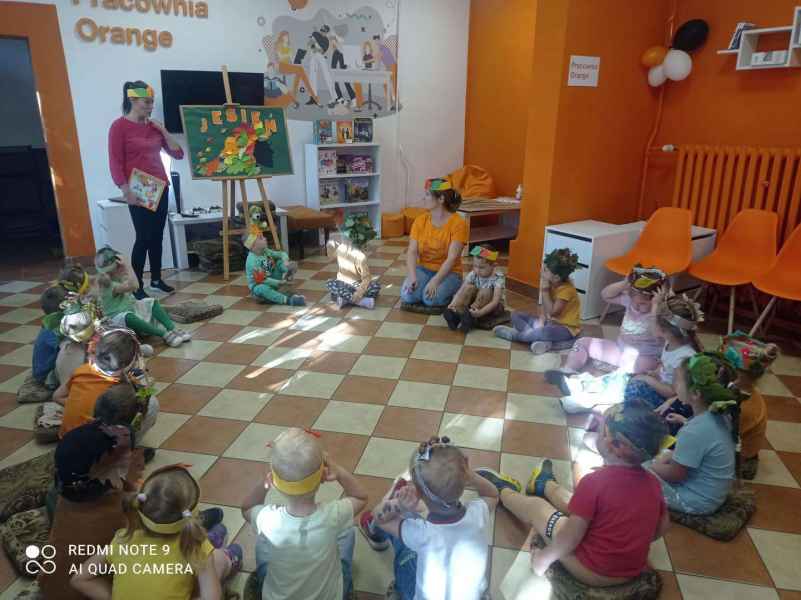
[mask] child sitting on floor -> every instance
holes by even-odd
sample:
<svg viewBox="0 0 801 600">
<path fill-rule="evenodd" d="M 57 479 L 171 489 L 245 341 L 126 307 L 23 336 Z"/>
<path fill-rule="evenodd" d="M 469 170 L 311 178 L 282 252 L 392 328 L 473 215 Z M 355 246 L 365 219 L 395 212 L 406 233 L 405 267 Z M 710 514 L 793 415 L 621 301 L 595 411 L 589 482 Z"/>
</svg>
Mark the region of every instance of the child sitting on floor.
<svg viewBox="0 0 801 600">
<path fill-rule="evenodd" d="M 512 327 L 499 326 L 494 329 L 495 336 L 508 340 L 528 343 L 533 354 L 543 354 L 553 349 L 554 345 L 570 347 L 580 331 L 580 303 L 576 289 L 570 279 L 570 275 L 578 268 L 578 255 L 565 248 L 552 251 L 545 258 L 541 274 L 540 288 L 542 297 L 542 312 L 539 318 L 525 312 L 517 311 L 512 312 Z"/>
<path fill-rule="evenodd" d="M 278 291 L 278 287 L 291 278 L 298 266 L 289 260 L 288 255 L 284 252 L 268 249 L 267 242 L 257 225 L 251 225 L 250 231 L 243 239 L 243 244 L 249 251 L 246 261 L 245 269 L 249 289 L 253 297 L 274 304 L 297 306 L 303 306 L 307 303 L 302 295 L 295 294 L 288 296 Z"/>
<path fill-rule="evenodd" d="M 477 245 L 469 252 L 472 257 L 472 269 L 467 275 L 453 299 L 442 314 L 451 330 L 461 329 L 464 333 L 468 333 L 475 324 L 479 324 L 483 319 L 495 317 L 504 312 L 505 296 L 505 276 L 503 272 L 497 269 L 496 265 L 499 253 L 491 245 Z"/>
<path fill-rule="evenodd" d="M 744 479 L 753 479 L 757 473 L 760 450 L 764 445 L 767 422 L 767 409 L 765 400 L 756 384 L 777 358 L 780 351 L 775 344 L 762 342 L 742 332 L 738 331 L 722 338 L 719 350 L 738 370 L 737 386 L 748 398 L 742 400 L 740 418 L 741 458 L 741 474 Z"/>
<path fill-rule="evenodd" d="M 353 553 L 355 542 L 353 519 L 366 505 L 368 495 L 354 476 L 333 461 L 323 452 L 316 433 L 291 427 L 272 443 L 271 472 L 266 483 L 261 481 L 243 503 L 242 514 L 259 535 L 256 544 L 256 561 L 260 578 L 263 582 L 261 598 L 276 600 L 306 599 L 339 600 L 351 598 Z M 336 501 L 316 503 L 314 499 L 322 482 L 339 482 L 344 490 L 344 496 Z M 264 504 L 265 488 L 274 487 L 286 497 L 286 506 Z"/>
<path fill-rule="evenodd" d="M 159 409 L 158 400 L 148 394 L 149 382 L 143 369 L 138 339 L 132 331 L 124 329 L 113 329 L 104 332 L 97 343 L 94 352 L 89 352 L 89 362 L 76 369 L 69 380 L 62 384 L 54 393 L 53 400 L 64 406 L 64 415 L 60 430 L 60 437 L 77 427 L 92 420 L 95 404 L 99 396 L 112 386 L 123 381 L 129 381 L 139 389 L 143 389 L 141 401 L 142 419 L 134 425 L 141 437 L 155 424 Z"/>
<path fill-rule="evenodd" d="M 176 329 L 175 325 L 157 299 L 147 297 L 137 300 L 132 292 L 139 289 L 137 281 L 121 254 L 107 245 L 98 251 L 95 258 L 95 265 L 98 272 L 97 281 L 100 302 L 104 316 L 114 327 L 124 327 L 132 330 L 141 337 L 152 336 L 161 338 L 171 347 L 176 347 L 191 340 L 191 333 Z"/>
<path fill-rule="evenodd" d="M 35 341 L 32 356 L 32 375 L 35 380 L 51 389 L 57 388 L 59 382 L 55 368 L 61 340 L 60 335 L 60 322 L 62 318 L 61 304 L 65 299 L 67 294 L 65 289 L 60 285 L 53 285 L 45 290 L 40 297 L 41 307 L 45 315 L 42 321 L 42 326 Z"/>
<path fill-rule="evenodd" d="M 58 283 L 68 292 L 79 296 L 83 296 L 89 293 L 91 285 L 91 280 L 88 274 L 80 264 L 75 262 L 70 262 L 59 272 Z"/>
<path fill-rule="evenodd" d="M 678 414 L 668 414 L 667 421 L 684 424 L 678 432 L 674 450 L 662 452 L 649 467 L 660 478 L 664 495 L 669 507 L 683 513 L 702 515 L 714 513 L 724 503 L 735 476 L 736 456 L 735 452 L 739 437 L 739 410 L 742 395 L 734 384 L 737 377 L 736 367 L 718 353 L 699 353 L 685 361 L 675 372 L 676 391 L 681 402 L 690 406 L 693 416 L 689 420 Z"/>
<path fill-rule="evenodd" d="M 676 400 L 676 392 L 674 384 L 674 372 L 683 361 L 703 350 L 696 332 L 698 325 L 704 319 L 700 306 L 685 295 L 679 296 L 670 296 L 664 287 L 654 295 L 652 303 L 653 321 L 653 334 L 664 339 L 665 343 L 660 359 L 659 368 L 652 373 L 633 375 L 625 388 L 624 400 L 628 403 L 643 402 L 650 408 L 665 416 L 672 412 L 677 412 L 687 417 L 691 416 L 686 407 Z"/>
<path fill-rule="evenodd" d="M 198 513 L 200 490 L 198 483 L 183 465 L 170 465 L 157 470 L 148 476 L 138 493 L 131 494 L 122 502 L 128 526 L 117 531 L 110 545 L 108 554 L 96 554 L 84 562 L 81 571 L 72 577 L 71 585 L 87 597 L 120 600 L 133 600 L 141 598 L 168 598 L 176 600 L 189 600 L 193 598 L 223 598 L 222 582 L 238 572 L 242 564 L 243 550 L 238 544 L 232 544 L 224 549 L 212 546 Z M 150 546 L 159 550 L 137 554 L 126 552 L 124 548 L 141 547 L 145 548 Z M 112 578 L 104 577 L 105 572 L 113 574 Z"/>
<path fill-rule="evenodd" d="M 527 526 L 532 526 L 546 543 L 545 549 L 532 549 L 531 565 L 536 574 L 542 576 L 553 562 L 558 560 L 575 579 L 591 587 L 603 587 L 621 584 L 639 576 L 646 567 L 651 542 L 662 536 L 669 526 L 669 517 L 657 478 L 640 465 L 656 454 L 667 431 L 659 417 L 645 407 L 618 405 L 608 408 L 598 446 L 605 463 L 602 467 L 584 476 L 577 485 L 573 494 L 558 484 L 554 476 L 551 460 L 545 459 L 539 468 L 533 471 L 523 496 L 519 484 L 488 477 L 499 489 L 501 503 Z"/>
<path fill-rule="evenodd" d="M 411 458 L 410 467 L 412 485 L 395 485 L 386 499 L 376 506 L 373 512 L 367 511 L 361 516 L 360 529 L 374 549 L 384 550 L 392 543 L 394 550 L 395 593 L 403 600 L 423 599 L 454 600 L 479 600 L 487 587 L 486 572 L 489 559 L 490 515 L 497 505 L 498 493 L 494 486 L 477 472 L 471 471 L 467 459 L 459 448 L 450 445 L 448 438 L 432 438 L 429 442 L 421 444 Z M 460 499 L 467 486 L 476 490 L 480 497 L 463 505 Z M 417 513 L 418 498 L 429 511 L 425 520 Z M 402 510 L 385 509 L 385 504 L 393 498 Z M 499 480 L 509 479 L 494 473 Z"/>
<path fill-rule="evenodd" d="M 329 248 L 336 253 L 338 270 L 336 279 L 328 280 L 326 285 L 332 299 L 341 307 L 351 304 L 370 309 L 374 308 L 376 299 L 380 293 L 381 285 L 378 277 L 372 277 L 368 261 L 367 244 L 377 236 L 366 215 L 347 215 L 342 228 L 343 242 L 329 242 Z"/>
</svg>

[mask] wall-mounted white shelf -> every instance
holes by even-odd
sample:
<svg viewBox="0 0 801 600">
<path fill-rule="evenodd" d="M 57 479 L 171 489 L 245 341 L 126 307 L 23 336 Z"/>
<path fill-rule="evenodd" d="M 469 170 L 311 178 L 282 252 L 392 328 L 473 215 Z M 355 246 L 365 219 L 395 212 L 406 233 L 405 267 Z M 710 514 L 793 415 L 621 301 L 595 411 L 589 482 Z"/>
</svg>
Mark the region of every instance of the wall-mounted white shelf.
<svg viewBox="0 0 801 600">
<path fill-rule="evenodd" d="M 378 201 L 367 201 L 365 202 L 346 203 L 328 204 L 320 204 L 320 209 L 335 208 L 349 208 L 356 207 L 375 206 L 381 203 Z"/>
<path fill-rule="evenodd" d="M 750 29 L 742 31 L 739 49 L 727 49 L 716 51 L 720 55 L 737 55 L 736 70 L 741 71 L 754 70 L 764 70 L 782 68 L 796 68 L 801 67 L 801 6 L 797 6 L 794 11 L 793 25 Z M 759 40 L 761 36 L 774 35 L 784 35 L 788 35 L 787 56 L 783 63 L 773 64 L 752 64 L 753 53 L 758 52 Z"/>
<path fill-rule="evenodd" d="M 346 143 L 338 144 L 340 143 L 330 144 L 317 144 L 318 148 L 326 149 L 327 148 L 339 148 L 362 147 L 374 147 L 379 145 L 378 143 L 356 142 Z"/>
<path fill-rule="evenodd" d="M 371 177 L 381 175 L 377 172 L 372 172 L 368 173 L 347 173 L 327 174 L 319 173 L 319 179 L 323 180 L 328 179 L 352 178 L 357 177 Z"/>
</svg>

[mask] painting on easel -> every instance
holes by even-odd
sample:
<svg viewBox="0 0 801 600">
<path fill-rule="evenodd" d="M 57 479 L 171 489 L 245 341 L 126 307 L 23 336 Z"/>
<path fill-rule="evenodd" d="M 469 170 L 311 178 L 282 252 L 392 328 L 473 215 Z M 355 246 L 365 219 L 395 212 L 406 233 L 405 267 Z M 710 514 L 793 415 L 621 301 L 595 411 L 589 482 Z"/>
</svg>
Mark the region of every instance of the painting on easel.
<svg viewBox="0 0 801 600">
<path fill-rule="evenodd" d="M 186 136 L 193 179 L 231 179 L 254 178 L 293 174 L 293 170 L 287 126 L 283 109 L 258 106 L 229 105 L 225 106 L 181 106 L 181 113 Z"/>
</svg>

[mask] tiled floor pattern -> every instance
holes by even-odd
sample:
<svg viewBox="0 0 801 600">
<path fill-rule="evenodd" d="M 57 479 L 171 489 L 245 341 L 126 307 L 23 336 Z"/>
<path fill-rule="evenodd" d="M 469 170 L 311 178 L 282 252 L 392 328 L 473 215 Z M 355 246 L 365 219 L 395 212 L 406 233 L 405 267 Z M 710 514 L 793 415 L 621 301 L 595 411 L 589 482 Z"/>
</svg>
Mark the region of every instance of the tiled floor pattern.
<svg viewBox="0 0 801 600">
<path fill-rule="evenodd" d="M 479 330 L 465 335 L 449 331 L 441 318 L 405 313 L 397 309 L 405 242 L 391 241 L 380 246 L 371 261 L 386 286 L 375 310 L 339 310 L 326 299 L 323 285 L 336 269 L 326 257 L 313 256 L 302 262 L 296 286 L 312 304 L 304 309 L 262 305 L 249 298 L 244 279 L 236 274 L 228 284 L 220 277 L 194 272 L 173 273 L 171 283 L 180 289 L 166 303 L 195 299 L 224 304 L 226 312 L 208 322 L 193 325 L 195 341 L 176 350 L 163 347 L 148 365 L 158 383 L 162 415 L 144 442 L 160 449 L 151 468 L 175 462 L 189 463 L 202 484 L 204 503 L 224 506 L 230 535 L 246 547 L 245 571 L 254 569 L 253 534 L 239 515 L 238 506 L 255 481 L 263 476 L 270 453 L 265 444 L 288 426 L 311 427 L 321 432 L 324 444 L 335 459 L 356 473 L 375 503 L 405 466 L 417 442 L 437 433 L 464 447 L 474 467 L 485 465 L 501 469 L 524 481 L 542 457 L 554 459 L 560 480 L 572 483 L 573 468 L 585 458 L 579 448 L 581 419 L 565 416 L 557 403 L 556 390 L 544 382 L 542 371 L 560 363 L 560 355 L 532 356 L 524 345 L 510 344 Z M 664 574 L 663 598 L 801 598 L 801 357 L 784 355 L 763 382 L 771 416 L 759 476 L 750 487 L 757 491 L 759 510 L 747 529 L 729 544 L 718 543 L 675 525 L 664 539 L 652 544 L 651 563 Z M 14 394 L 29 370 L 33 342 L 39 327 L 38 295 L 53 275 L 52 269 L 34 267 L 21 274 L 0 272 L 0 468 L 47 451 L 31 441 L 32 406 L 18 406 Z M 493 598 L 509 600 L 547 597 L 548 582 L 531 575 L 524 546 L 526 531 L 501 507 L 494 521 L 491 580 Z M 376 554 L 357 536 L 354 582 L 361 598 L 380 598 L 391 577 L 391 552 Z M 4 556 L 0 560 L 0 599 L 11 598 L 19 583 Z M 615 337 L 616 326 L 587 323 L 587 334 Z M 511 307 L 535 310 L 532 300 L 510 292 Z M 336 497 L 342 490 L 336 483 L 323 489 L 324 497 Z"/>
</svg>

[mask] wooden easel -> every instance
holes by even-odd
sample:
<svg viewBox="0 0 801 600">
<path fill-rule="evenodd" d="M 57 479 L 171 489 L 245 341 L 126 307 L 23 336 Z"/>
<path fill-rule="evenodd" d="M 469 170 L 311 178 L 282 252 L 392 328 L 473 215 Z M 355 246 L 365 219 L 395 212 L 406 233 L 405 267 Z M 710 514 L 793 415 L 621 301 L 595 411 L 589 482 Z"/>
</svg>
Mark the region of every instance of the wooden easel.
<svg viewBox="0 0 801 600">
<path fill-rule="evenodd" d="M 264 183 L 264 179 L 270 179 L 269 175 L 260 177 L 240 178 L 213 178 L 212 181 L 220 181 L 222 188 L 222 204 L 223 208 L 222 229 L 220 233 L 223 241 L 223 254 L 224 280 L 230 280 L 230 262 L 229 241 L 230 235 L 240 235 L 248 231 L 250 226 L 250 218 L 248 200 L 246 188 L 246 180 L 251 179 L 256 181 L 259 191 L 264 211 L 267 217 L 269 227 L 277 250 L 281 250 L 282 246 L 273 220 L 268 197 Z M 238 180 L 242 201 L 243 216 L 245 224 L 245 229 L 231 229 L 229 219 L 235 215 L 236 201 L 236 184 Z M 232 100 L 227 66 L 223 65 L 222 70 L 223 81 L 226 98 L 226 106 L 238 106 Z"/>
</svg>

